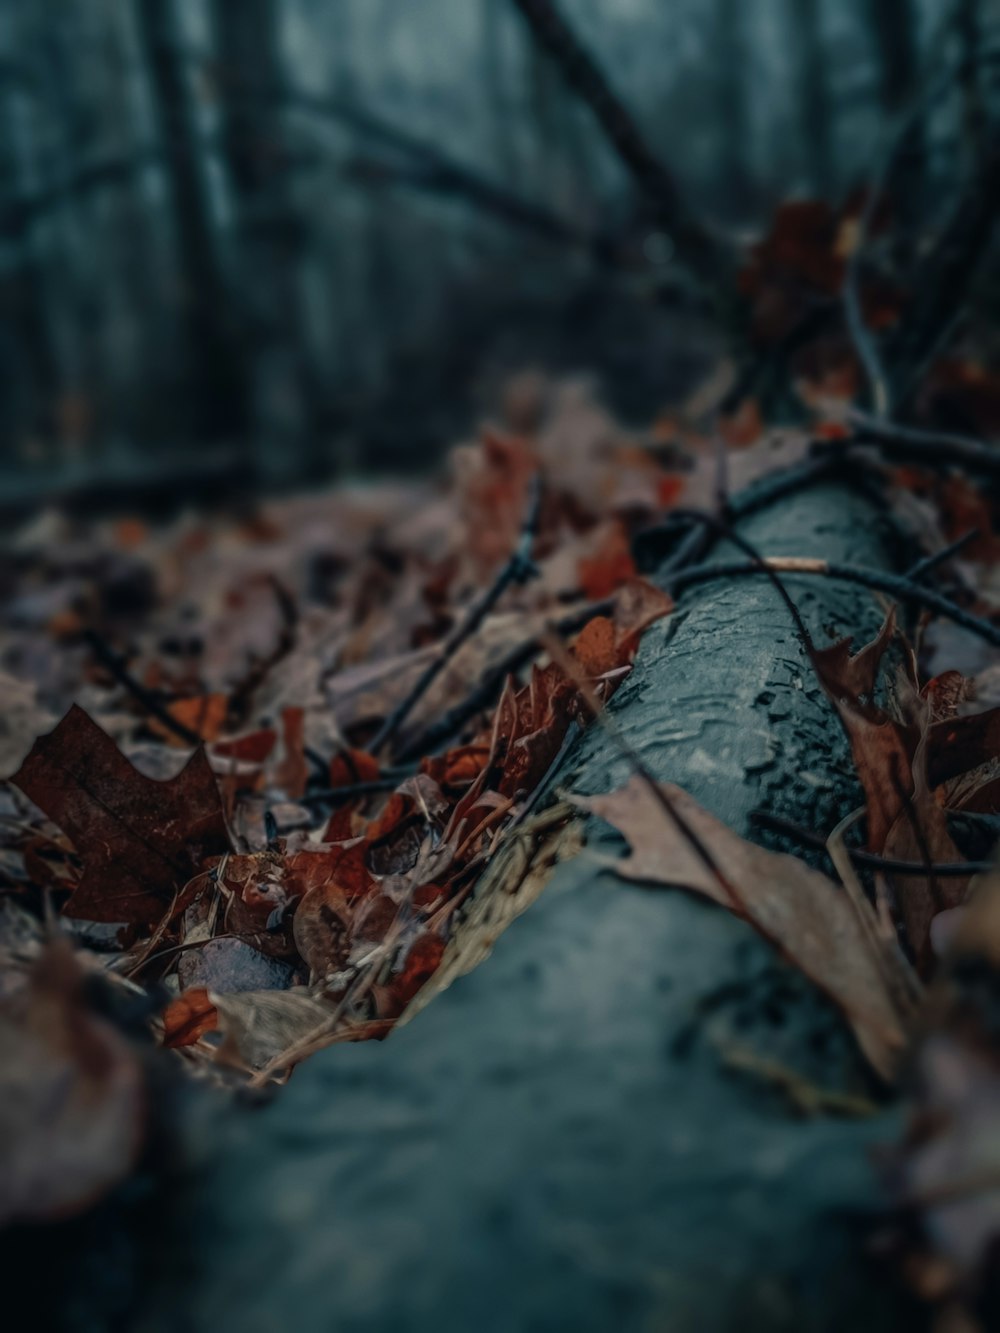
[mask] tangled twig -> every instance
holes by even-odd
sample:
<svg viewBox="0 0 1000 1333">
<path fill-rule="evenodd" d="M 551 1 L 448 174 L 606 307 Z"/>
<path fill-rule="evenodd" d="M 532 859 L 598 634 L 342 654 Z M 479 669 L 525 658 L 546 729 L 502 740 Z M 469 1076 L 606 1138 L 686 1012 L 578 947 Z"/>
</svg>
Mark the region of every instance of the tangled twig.
<svg viewBox="0 0 1000 1333">
<path fill-rule="evenodd" d="M 516 548 L 488 590 L 472 607 L 444 642 L 440 651 L 430 662 L 409 692 L 387 717 L 369 746 L 371 753 L 376 754 L 391 742 L 410 713 L 458 650 L 474 633 L 510 585 L 527 581 L 536 571 L 532 556 L 540 513 L 542 489 L 540 473 L 535 473 L 530 482 L 526 513 Z"/>
<path fill-rule="evenodd" d="M 968 436 L 944 432 L 930 431 L 879 420 L 866 413 L 852 409 L 847 412 L 847 420 L 856 428 L 853 437 L 845 445 L 875 445 L 884 456 L 896 460 L 916 463 L 934 469 L 951 469 L 960 466 L 973 473 L 1000 477 L 1000 449 Z M 822 452 L 843 452 L 845 441 L 831 442 L 819 442 L 813 447 Z"/>
</svg>

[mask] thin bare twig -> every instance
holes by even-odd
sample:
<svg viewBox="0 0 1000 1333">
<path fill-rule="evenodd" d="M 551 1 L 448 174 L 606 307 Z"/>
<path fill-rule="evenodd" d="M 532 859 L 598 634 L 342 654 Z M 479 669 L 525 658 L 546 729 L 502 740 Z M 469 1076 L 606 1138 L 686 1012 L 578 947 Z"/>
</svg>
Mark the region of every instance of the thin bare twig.
<svg viewBox="0 0 1000 1333">
<path fill-rule="evenodd" d="M 678 509 L 675 514 L 678 519 L 699 522 L 708 527 L 718 536 L 734 544 L 750 558 L 753 568 L 767 577 L 780 597 L 807 652 L 811 655 L 815 646 L 810 633 L 797 606 L 778 576 L 779 564 L 762 556 L 753 545 L 730 525 L 722 519 L 703 511 Z M 682 570 L 673 576 L 672 581 L 676 587 L 691 572 Z"/>
<path fill-rule="evenodd" d="M 968 531 L 956 540 L 940 550 L 925 557 L 918 561 L 905 573 L 905 577 L 916 583 L 929 573 L 935 570 L 959 553 L 970 543 L 980 536 L 980 530 L 975 528 Z"/>
<path fill-rule="evenodd" d="M 864 320 L 860 292 L 861 269 L 865 247 L 877 209 L 892 171 L 915 126 L 923 119 L 932 103 L 971 65 L 975 66 L 996 62 L 997 50 L 983 49 L 960 61 L 957 69 L 941 69 L 933 81 L 922 87 L 892 126 L 873 175 L 859 223 L 859 229 L 846 266 L 841 296 L 848 330 L 869 384 L 876 419 L 887 419 L 894 407 L 891 381 L 876 340 Z M 933 284 L 941 300 L 935 307 L 937 329 L 943 330 L 952 323 L 941 310 L 954 309 L 956 294 L 964 290 L 964 282 L 942 283 L 938 273 Z M 949 15 L 929 49 L 935 50 L 944 44 L 952 19 Z M 966 254 L 957 272 L 960 279 L 967 277 L 974 257 Z M 931 285 L 925 272 L 912 285 L 923 300 L 923 288 Z M 907 337 L 909 320 L 903 320 L 901 326 Z M 944 249 L 949 238 L 947 232 L 939 249 Z M 938 257 L 935 253 L 924 265 L 924 269 Z M 981 235 L 969 236 L 981 246 Z"/>
<path fill-rule="evenodd" d="M 126 689 L 148 714 L 156 718 L 162 725 L 187 744 L 198 747 L 203 739 L 194 731 L 174 717 L 158 697 L 139 682 L 128 669 L 124 661 L 97 632 L 91 629 L 84 629 L 83 637 L 100 663 L 122 687 Z"/>
<path fill-rule="evenodd" d="M 401 761 L 411 760 L 433 751 L 459 733 L 466 723 L 493 703 L 502 688 L 507 676 L 517 671 L 540 652 L 543 647 L 539 633 L 527 637 L 514 647 L 491 669 L 468 695 L 423 732 L 404 746 L 399 755 Z M 611 596 L 587 604 L 563 616 L 546 627 L 548 632 L 564 635 L 580 629 L 595 616 L 607 615 L 614 609 L 616 597 Z"/>
<path fill-rule="evenodd" d="M 852 409 L 846 413 L 848 421 L 857 429 L 849 442 L 818 442 L 813 446 L 817 451 L 828 452 L 832 450 L 842 451 L 855 445 L 873 445 L 888 458 L 918 463 L 929 468 L 948 470 L 960 466 L 973 473 L 1000 476 L 1000 448 L 964 435 L 920 429 L 879 420 L 866 413 Z"/>
<path fill-rule="evenodd" d="M 933 611 L 995 646 L 1000 646 L 1000 626 L 966 611 L 950 599 L 903 576 L 859 566 L 830 562 L 816 558 L 786 557 L 764 557 L 762 565 L 755 561 L 738 561 L 689 567 L 668 576 L 667 585 L 676 593 L 695 585 L 720 579 L 773 573 L 798 574 L 827 577 L 870 588 Z"/>
<path fill-rule="evenodd" d="M 819 850 L 827 850 L 827 838 L 792 821 L 763 810 L 754 810 L 749 816 L 752 823 L 783 834 L 801 844 Z M 861 849 L 848 847 L 848 853 L 855 864 L 866 869 L 907 876 L 925 876 L 929 867 L 923 862 L 913 862 L 884 857 Z M 943 878 L 961 878 L 988 871 L 994 867 L 991 862 L 977 861 L 962 862 L 934 862 L 930 867 L 935 874 Z"/>
<path fill-rule="evenodd" d="M 353 130 L 383 143 L 390 150 L 405 153 L 421 174 L 410 173 L 409 184 L 441 193 L 464 197 L 469 203 L 512 224 L 526 229 L 548 240 L 583 247 L 600 260 L 608 259 L 613 252 L 609 237 L 589 233 L 568 220 L 442 151 L 440 146 L 384 119 L 351 99 L 331 94 L 313 95 L 299 91 L 277 90 L 271 94 L 288 105 L 290 109 L 338 120 Z M 405 180 L 405 168 L 386 164 L 383 168 L 390 180 L 394 174 Z M 256 99 L 260 92 L 251 87 L 246 89 L 248 97 Z"/>
<path fill-rule="evenodd" d="M 735 522 L 767 508 L 772 504 L 836 474 L 843 467 L 843 454 L 825 448 L 822 452 L 800 464 L 773 473 L 733 497 L 729 503 L 729 521 Z M 677 541 L 677 530 L 682 525 L 672 511 L 666 519 L 638 532 L 632 541 L 633 553 L 640 567 L 649 570 L 658 564 L 658 557 L 665 543 L 670 543 L 673 548 L 667 560 L 657 568 L 658 577 L 664 578 L 668 572 L 690 565 L 705 555 L 713 537 L 700 521 L 685 520 L 690 530 L 681 540 Z"/>
<path fill-rule="evenodd" d="M 366 781 L 308 792 L 293 803 L 305 807 L 316 805 L 335 804 L 362 796 L 395 789 L 404 778 L 398 773 Z"/>
<path fill-rule="evenodd" d="M 438 654 L 430 662 L 409 692 L 385 720 L 369 746 L 370 753 L 376 754 L 393 740 L 407 717 L 458 650 L 475 632 L 509 586 L 513 583 L 524 583 L 536 573 L 532 555 L 540 513 L 542 489 L 540 473 L 536 473 L 530 481 L 526 512 L 517 546 L 489 589 L 471 608 L 444 642 Z"/>
</svg>

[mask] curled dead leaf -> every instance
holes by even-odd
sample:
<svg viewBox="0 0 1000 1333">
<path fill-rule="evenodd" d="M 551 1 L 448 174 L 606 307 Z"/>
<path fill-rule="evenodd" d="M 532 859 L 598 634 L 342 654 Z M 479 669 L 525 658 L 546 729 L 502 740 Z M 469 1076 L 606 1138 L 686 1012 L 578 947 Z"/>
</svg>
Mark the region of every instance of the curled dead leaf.
<svg viewBox="0 0 1000 1333">
<path fill-rule="evenodd" d="M 883 1079 L 893 1078 L 906 1038 L 905 1026 L 877 956 L 849 898 L 839 886 L 793 857 L 767 851 L 739 837 L 675 785 L 660 784 L 674 810 L 710 851 L 726 883 L 735 887 L 735 901 L 694 850 L 639 776 L 633 776 L 625 787 L 606 796 L 572 796 L 577 807 L 600 817 L 619 830 L 631 846 L 630 856 L 611 862 L 613 871 L 624 878 L 657 885 L 686 888 L 710 898 L 747 921 L 833 999 L 848 1020 L 865 1055 Z"/>
</svg>

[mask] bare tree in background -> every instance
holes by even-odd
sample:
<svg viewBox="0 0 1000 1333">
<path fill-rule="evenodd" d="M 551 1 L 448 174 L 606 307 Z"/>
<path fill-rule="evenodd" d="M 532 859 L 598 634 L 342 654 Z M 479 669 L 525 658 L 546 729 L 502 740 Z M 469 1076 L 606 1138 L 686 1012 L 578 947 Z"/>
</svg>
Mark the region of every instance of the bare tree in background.
<svg viewBox="0 0 1000 1333">
<path fill-rule="evenodd" d="M 212 11 L 216 63 L 223 110 L 223 154 L 233 205 L 235 243 L 232 259 L 241 279 L 235 293 L 247 366 L 251 366 L 251 409 L 255 432 L 265 443 L 270 471 L 316 444 L 319 388 L 312 370 L 300 281 L 305 222 L 296 208 L 293 193 L 295 156 L 283 126 L 281 100 L 287 81 L 281 49 L 280 6 L 275 0 L 215 0 Z"/>
<path fill-rule="evenodd" d="M 750 126 L 748 101 L 746 7 L 742 0 L 717 0 L 715 34 L 719 56 L 717 95 L 720 123 L 719 173 L 720 196 L 728 213 L 741 220 L 754 212 L 753 182 L 749 165 Z"/>
<path fill-rule="evenodd" d="M 828 197 L 835 188 L 836 180 L 826 48 L 822 28 L 823 0 L 786 0 L 787 19 L 793 38 L 794 72 L 797 112 L 800 122 L 800 134 L 804 149 L 805 164 L 810 190 L 822 197 Z"/>
<path fill-rule="evenodd" d="M 453 0 L 88 0 L 0 0 L 0 424 L 9 456 L 104 458 L 159 454 L 159 464 L 188 467 L 178 452 L 252 441 L 267 474 L 329 470 L 329 439 L 350 437 L 384 458 L 412 458 L 415 422 L 441 440 L 474 410 L 474 360 L 509 356 L 591 366 L 604 375 L 623 363 L 610 317 L 585 327 L 565 314 L 597 292 L 629 307 L 629 326 L 663 303 L 694 300 L 740 327 L 713 294 L 733 290 L 733 224 L 767 225 L 766 210 L 794 186 L 830 198 L 841 181 L 863 179 L 878 155 L 887 117 L 917 116 L 884 190 L 902 223 L 886 243 L 907 268 L 944 214 L 962 202 L 954 167 L 981 178 L 998 109 L 997 62 L 983 58 L 998 38 L 1000 0 L 880 0 L 845 6 L 830 0 L 713 0 L 700 6 L 633 0 L 629 19 L 614 0 L 467 0 L 469 22 L 439 24 Z M 950 96 L 922 104 L 940 62 Z M 945 37 L 920 57 L 920 20 Z M 926 186 L 926 147 L 937 145 L 935 196 Z M 959 106 L 966 158 L 940 151 L 953 144 Z M 980 205 L 973 234 L 986 233 Z"/>
<path fill-rule="evenodd" d="M 46 277 L 34 237 L 30 212 L 19 202 L 30 193 L 32 182 L 24 144 L 23 117 L 28 113 L 22 102 L 32 93 L 21 72 L 8 71 L 0 81 L 0 185 L 5 201 L 0 210 L 0 244 L 6 254 L 0 272 L 0 306 L 6 314 L 0 326 L 0 430 L 20 455 L 51 434 L 50 410 L 57 392 L 58 376 L 57 354 L 51 321 L 52 307 L 46 287 Z"/>
<path fill-rule="evenodd" d="M 175 0 L 137 0 L 138 27 L 168 170 L 179 272 L 178 298 L 185 341 L 191 410 L 190 428 L 198 440 L 223 441 L 243 437 L 247 426 L 245 380 L 216 230 L 214 226 L 189 72 L 179 33 Z"/>
<path fill-rule="evenodd" d="M 870 7 L 872 35 L 877 55 L 880 96 L 883 110 L 890 117 L 898 117 L 912 110 L 919 86 L 920 66 L 917 35 L 918 15 L 913 0 L 872 0 Z M 905 198 L 910 214 L 919 211 L 921 190 L 926 174 L 927 132 L 923 117 L 911 114 L 907 137 L 905 168 L 901 175 L 901 196 Z"/>
</svg>

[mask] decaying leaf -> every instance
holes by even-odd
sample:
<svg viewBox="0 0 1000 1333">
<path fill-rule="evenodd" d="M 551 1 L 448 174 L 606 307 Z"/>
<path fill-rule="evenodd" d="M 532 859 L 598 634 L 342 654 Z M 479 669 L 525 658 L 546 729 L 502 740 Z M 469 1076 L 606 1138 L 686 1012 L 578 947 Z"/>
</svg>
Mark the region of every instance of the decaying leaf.
<svg viewBox="0 0 1000 1333">
<path fill-rule="evenodd" d="M 205 987 L 191 987 L 173 1000 L 167 1007 L 162 1016 L 163 1034 L 163 1045 L 169 1048 L 184 1047 L 197 1041 L 204 1033 L 215 1029 L 218 1021 L 217 1010 L 210 1000 Z"/>
<path fill-rule="evenodd" d="M 611 863 L 617 875 L 642 882 L 689 889 L 712 899 L 747 921 L 834 1000 L 845 1015 L 870 1063 L 887 1080 L 892 1078 L 907 1037 L 883 969 L 851 902 L 836 884 L 791 856 L 770 852 L 740 838 L 673 784 L 660 784 L 670 803 L 707 848 L 736 895 L 734 900 L 692 848 L 640 777 L 634 775 L 625 787 L 607 796 L 572 797 L 578 807 L 607 821 L 622 833 L 632 848 L 629 856 Z"/>
<path fill-rule="evenodd" d="M 168 706 L 168 712 L 177 722 L 204 741 L 214 741 L 219 737 L 227 717 L 229 703 L 227 695 L 215 692 L 178 700 Z M 160 720 L 152 717 L 149 726 L 169 744 L 177 746 L 185 746 L 186 742 Z"/>
<path fill-rule="evenodd" d="M 52 732 L 39 739 L 11 781 L 71 837 L 84 862 L 84 873 L 65 909 L 68 915 L 101 922 L 155 922 L 196 869 L 201 857 L 227 851 L 229 842 L 217 787 L 203 750 L 197 750 L 177 777 L 163 783 L 144 777 L 128 761 L 111 739 L 76 705 Z"/>
<path fill-rule="evenodd" d="M 849 740 L 856 771 L 865 794 L 868 849 L 886 857 L 911 862 L 956 862 L 962 859 L 950 835 L 943 801 L 933 792 L 933 778 L 945 770 L 949 753 L 953 770 L 963 762 L 961 756 L 978 759 L 983 751 L 972 744 L 956 719 L 935 723 L 935 717 L 950 710 L 945 698 L 955 696 L 956 685 L 917 692 L 912 676 L 912 667 L 897 674 L 892 712 L 875 701 L 881 663 L 896 634 L 895 613 L 890 611 L 876 637 L 852 656 L 850 639 L 842 640 L 825 649 L 812 651 L 813 665 L 824 689 L 836 708 Z M 926 876 L 909 875 L 896 881 L 896 897 L 909 948 L 921 972 L 927 972 L 932 962 L 931 929 L 935 916 L 962 903 L 967 882 L 960 878 L 942 878 L 929 871 Z"/>
</svg>

